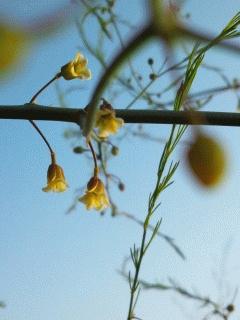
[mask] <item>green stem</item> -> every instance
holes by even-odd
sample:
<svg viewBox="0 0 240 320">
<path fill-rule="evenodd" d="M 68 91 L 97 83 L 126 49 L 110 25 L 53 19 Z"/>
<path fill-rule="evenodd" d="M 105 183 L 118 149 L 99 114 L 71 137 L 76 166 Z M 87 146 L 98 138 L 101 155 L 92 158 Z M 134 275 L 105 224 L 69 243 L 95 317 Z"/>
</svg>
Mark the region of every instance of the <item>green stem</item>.
<svg viewBox="0 0 240 320">
<path fill-rule="evenodd" d="M 135 274 L 132 285 L 131 286 L 131 293 L 129 306 L 127 320 L 131 320 L 133 317 L 133 310 L 135 293 L 137 289 L 138 285 L 138 278 L 141 266 L 142 261 L 144 254 L 145 242 L 146 238 L 147 228 L 145 228 L 145 224 L 144 223 L 143 234 L 141 244 L 140 252 L 139 254 L 139 258 L 137 262 L 137 264 L 135 268 Z"/>
</svg>

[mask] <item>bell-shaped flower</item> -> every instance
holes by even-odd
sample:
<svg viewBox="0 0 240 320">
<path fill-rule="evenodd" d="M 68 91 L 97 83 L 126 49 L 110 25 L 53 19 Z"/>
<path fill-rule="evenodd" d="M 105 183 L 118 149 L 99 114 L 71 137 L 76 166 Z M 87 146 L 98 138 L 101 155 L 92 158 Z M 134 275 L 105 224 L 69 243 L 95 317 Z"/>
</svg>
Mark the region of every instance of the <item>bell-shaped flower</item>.
<svg viewBox="0 0 240 320">
<path fill-rule="evenodd" d="M 84 80 L 88 80 L 91 79 L 91 70 L 87 68 L 88 61 L 82 54 L 78 52 L 73 60 L 64 65 L 61 69 L 60 75 L 66 80 L 71 80 L 77 78 Z"/>
<path fill-rule="evenodd" d="M 105 189 L 103 182 L 97 177 L 92 177 L 89 181 L 87 186 L 87 190 L 83 196 L 79 198 L 79 201 L 83 203 L 89 211 L 89 209 L 95 209 L 99 211 L 101 211 L 105 209 L 110 205 L 106 190 Z"/>
<path fill-rule="evenodd" d="M 96 118 L 96 122 L 95 126 L 98 130 L 97 135 L 101 138 L 107 138 L 109 135 L 116 134 L 119 129 L 124 125 L 124 120 L 116 117 L 115 112 L 113 109 L 103 108 L 97 112 Z"/>
<path fill-rule="evenodd" d="M 226 159 L 224 151 L 219 143 L 213 138 L 203 133 L 197 133 L 194 141 L 191 145 L 187 153 L 187 159 L 190 167 L 199 182 L 201 182 L 203 186 L 207 187 L 211 187 L 217 185 L 220 181 L 225 173 L 226 165 Z"/>
<path fill-rule="evenodd" d="M 65 179 L 64 173 L 62 168 L 54 162 L 49 166 L 47 174 L 47 186 L 42 189 L 45 192 L 53 191 L 54 192 L 63 192 L 67 189 L 68 185 Z"/>
</svg>

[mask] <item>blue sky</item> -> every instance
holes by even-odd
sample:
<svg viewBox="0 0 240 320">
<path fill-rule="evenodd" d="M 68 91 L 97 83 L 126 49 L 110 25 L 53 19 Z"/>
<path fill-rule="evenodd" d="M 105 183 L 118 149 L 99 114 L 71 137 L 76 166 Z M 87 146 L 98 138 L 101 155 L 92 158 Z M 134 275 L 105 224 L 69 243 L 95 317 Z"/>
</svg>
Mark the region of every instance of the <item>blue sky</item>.
<svg viewBox="0 0 240 320">
<path fill-rule="evenodd" d="M 2 320 L 16 319 L 20 320 L 111 319 L 118 320 L 126 318 L 129 296 L 128 285 L 117 272 L 133 243 L 139 243 L 141 232 L 139 226 L 121 217 L 112 219 L 108 214 L 102 217 L 96 212 L 87 212 L 81 204 L 71 216 L 64 214 L 74 198 L 75 189 L 85 184 L 91 173 L 91 168 L 85 158 L 73 154 L 70 143 L 63 138 L 63 132 L 70 126 L 64 123 L 40 122 L 40 126 L 54 146 L 59 164 L 63 166 L 70 188 L 64 194 L 45 194 L 40 190 L 46 183 L 46 173 L 49 162 L 49 156 L 45 146 L 27 121 L 0 120 L 1 134 L 0 143 L 1 151 L 0 238 L 0 299 L 6 302 L 7 308 L 0 311 Z M 163 194 L 156 218 L 163 218 L 161 231 L 173 237 L 187 255 L 187 261 L 182 261 L 164 241 L 156 239 L 144 263 L 141 277 L 150 281 L 167 281 L 168 277 L 174 278 L 189 289 L 194 288 L 203 295 L 210 295 L 214 300 L 229 301 L 239 283 L 239 209 L 240 205 L 239 190 L 239 128 L 207 127 L 206 132 L 216 135 L 225 148 L 229 159 L 228 172 L 223 184 L 216 189 L 209 191 L 202 189 L 190 175 L 184 159 L 184 146 L 179 146 L 173 158 L 182 160 L 175 177 L 175 184 Z M 0 79 L 0 104 L 23 104 L 69 60 L 82 45 L 73 19 L 68 26 L 34 43 L 20 69 L 5 78 Z M 154 186 L 157 166 L 163 145 L 131 137 L 122 141 L 119 155 L 110 162 L 111 171 L 119 175 L 126 185 L 126 191 L 121 193 L 113 186 L 113 194 L 120 208 L 142 219 L 146 213 L 148 196 Z M 201 319 L 195 304 L 189 303 L 173 294 L 149 291 L 141 294 L 136 313 L 143 319 L 184 319 L 193 315 L 197 319 Z M 188 0 L 183 7 L 183 12 L 191 12 L 190 23 L 200 30 L 216 35 L 240 8 L 236 0 L 224 1 L 200 1 Z M 68 1 L 52 1 L 50 5 L 47 1 L 3 1 L 0 8 L 0 15 L 21 23 L 29 22 L 66 5 Z M 205 62 L 221 67 L 230 78 L 239 77 L 239 58 L 231 53 L 214 48 L 206 57 Z M 70 107 L 85 106 L 101 71 L 92 56 L 88 56 L 90 67 L 93 73 L 93 80 L 85 82 L 81 89 L 66 98 Z M 118 4 L 118 11 L 140 27 L 145 16 L 144 2 L 121 0 Z M 236 98 L 231 94 L 223 94 L 210 103 L 209 110 L 236 111 Z M 194 85 L 196 91 L 222 84 L 219 79 L 211 73 L 200 72 Z M 47 105 L 59 105 L 56 90 L 53 85 L 39 97 L 38 102 Z M 155 44 L 135 60 L 137 68 L 141 68 L 142 59 L 152 54 L 160 62 L 163 58 L 161 49 Z M 170 126 L 146 125 L 146 130 L 163 139 L 169 131 Z M 59 86 L 64 90 L 73 85 L 60 80 Z M 238 308 L 232 319 L 240 318 Z M 185 137 L 188 141 L 191 137 L 189 129 Z M 94 26 L 89 25 L 89 32 L 94 33 Z M 120 103 L 127 104 L 122 96 Z M 111 44 L 106 54 L 111 54 Z M 239 296 L 236 301 L 239 305 Z"/>
</svg>

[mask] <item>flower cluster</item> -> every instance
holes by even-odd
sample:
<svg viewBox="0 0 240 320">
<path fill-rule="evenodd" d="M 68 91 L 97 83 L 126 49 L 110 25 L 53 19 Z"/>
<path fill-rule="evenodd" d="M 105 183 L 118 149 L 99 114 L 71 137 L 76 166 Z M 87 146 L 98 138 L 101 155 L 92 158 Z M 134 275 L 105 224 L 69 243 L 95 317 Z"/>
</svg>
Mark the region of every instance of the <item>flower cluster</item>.
<svg viewBox="0 0 240 320">
<path fill-rule="evenodd" d="M 94 165 L 94 175 L 89 181 L 84 195 L 78 199 L 89 209 L 93 209 L 101 211 L 107 208 L 110 204 L 109 199 L 102 180 L 98 177 L 99 171 L 96 155 L 91 141 L 89 139 L 88 144 L 93 157 Z M 39 90 L 33 97 L 30 102 L 33 102 L 40 93 L 49 85 L 54 81 L 62 77 L 66 80 L 79 79 L 86 80 L 91 79 L 91 70 L 87 67 L 88 61 L 81 53 L 77 53 L 74 59 L 61 67 L 61 71 L 55 75 L 55 77 Z M 106 139 L 109 135 L 117 133 L 118 129 L 122 127 L 125 122 L 121 119 L 116 117 L 115 112 L 112 107 L 104 98 L 103 101 L 97 113 L 95 126 L 99 138 Z M 33 126 L 37 129 L 50 151 L 52 161 L 47 172 L 47 186 L 41 189 L 45 192 L 64 192 L 68 187 L 64 174 L 63 169 L 56 163 L 55 154 L 47 140 L 39 128 L 32 122 Z M 112 154 L 117 154 L 117 147 L 114 148 L 116 149 L 112 151 Z"/>
</svg>

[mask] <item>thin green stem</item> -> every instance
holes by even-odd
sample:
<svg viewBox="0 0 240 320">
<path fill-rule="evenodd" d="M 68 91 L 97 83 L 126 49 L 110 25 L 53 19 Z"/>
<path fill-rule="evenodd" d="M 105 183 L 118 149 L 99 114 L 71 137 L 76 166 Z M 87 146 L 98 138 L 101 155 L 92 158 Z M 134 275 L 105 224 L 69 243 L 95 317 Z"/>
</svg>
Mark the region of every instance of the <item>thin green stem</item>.
<svg viewBox="0 0 240 320">
<path fill-rule="evenodd" d="M 126 109 L 130 109 L 135 102 L 146 92 L 149 87 L 153 84 L 154 80 L 152 80 L 134 97 L 126 107 Z"/>
<path fill-rule="evenodd" d="M 229 90 L 237 90 L 240 88 L 240 84 L 238 83 L 234 84 L 234 83 L 229 85 L 216 87 L 214 88 L 204 90 L 191 94 L 189 94 L 186 100 L 187 101 L 189 102 L 196 98 L 203 97 L 211 95 L 221 94 L 222 93 Z M 171 106 L 174 102 L 174 100 L 170 100 L 172 101 L 163 102 L 162 105 L 167 106 Z"/>
<path fill-rule="evenodd" d="M 129 306 L 127 320 L 129 320 L 133 319 L 133 310 L 135 293 L 137 289 L 138 285 L 138 278 L 141 266 L 141 265 L 145 250 L 145 244 L 146 238 L 147 228 L 144 227 L 143 229 L 143 233 L 142 238 L 140 251 L 139 256 L 139 258 L 135 267 L 135 275 L 133 281 L 131 285 L 131 290 Z"/>
</svg>

